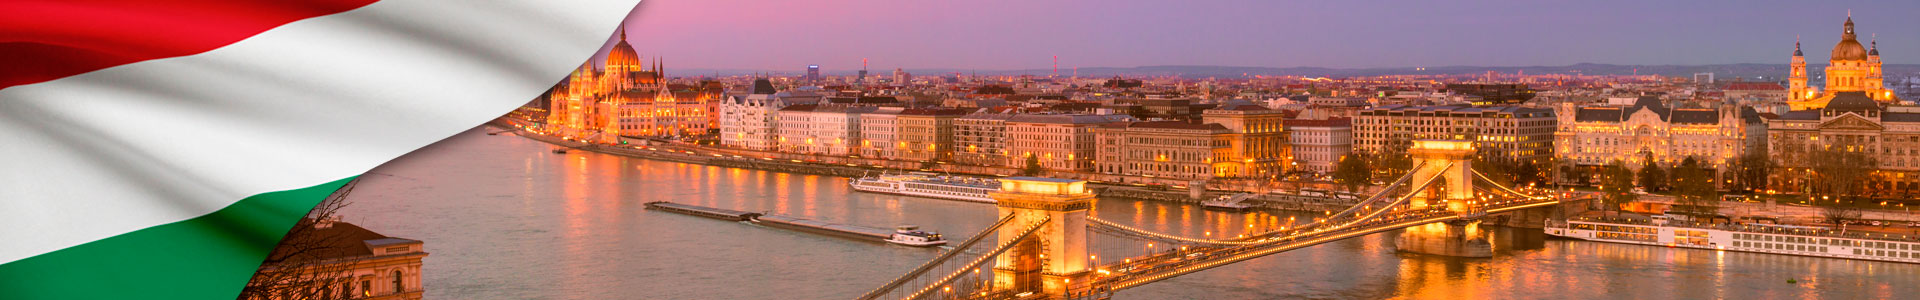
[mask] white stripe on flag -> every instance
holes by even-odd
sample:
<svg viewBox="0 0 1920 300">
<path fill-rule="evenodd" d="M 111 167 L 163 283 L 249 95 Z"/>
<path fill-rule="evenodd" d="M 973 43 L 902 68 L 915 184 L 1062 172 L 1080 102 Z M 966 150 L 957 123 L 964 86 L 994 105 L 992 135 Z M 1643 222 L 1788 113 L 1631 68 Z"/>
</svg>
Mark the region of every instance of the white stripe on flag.
<svg viewBox="0 0 1920 300">
<path fill-rule="evenodd" d="M 201 54 L 132 64 L 0 91 L 0 192 L 0 241 L 0 264 L 140 229 L 205 215 L 251 195 L 307 187 L 357 175 L 391 159 L 481 123 L 517 107 L 560 80 L 604 44 L 639 0 L 579 1 L 444 1 L 386 0 L 353 11 L 291 23 L 228 46 Z M 382 199 L 387 202 L 428 199 Z"/>
</svg>

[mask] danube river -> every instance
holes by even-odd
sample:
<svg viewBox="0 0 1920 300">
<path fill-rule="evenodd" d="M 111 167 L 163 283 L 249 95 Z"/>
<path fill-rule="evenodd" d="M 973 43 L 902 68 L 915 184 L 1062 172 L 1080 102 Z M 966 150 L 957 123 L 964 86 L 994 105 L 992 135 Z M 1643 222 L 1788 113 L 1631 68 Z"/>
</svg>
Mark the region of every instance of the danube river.
<svg viewBox="0 0 1920 300">
<path fill-rule="evenodd" d="M 556 155 L 547 144 L 507 134 L 487 136 L 494 128 L 479 128 L 427 147 L 365 175 L 344 213 L 347 220 L 388 235 L 426 241 L 425 288 L 429 299 L 841 299 L 855 297 L 935 257 L 937 250 L 888 245 L 645 210 L 643 202 L 665 201 L 787 215 L 876 227 L 913 223 L 960 241 L 995 220 L 992 205 L 851 192 L 846 179 L 654 161 L 579 151 Z M 1395 253 L 1392 233 L 1376 234 L 1260 258 L 1119 292 L 1116 299 L 1441 298 L 1783 299 L 1788 298 L 1876 299 L 1911 297 L 1920 293 L 1920 265 L 1670 248 L 1545 239 L 1538 230 L 1494 229 L 1481 231 L 1496 245 L 1496 256 L 1487 260 Z M 1095 214 L 1105 219 L 1156 231 L 1193 236 L 1237 233 L 1248 225 L 1267 226 L 1293 215 L 1215 213 L 1187 205 L 1106 199 L 1098 202 Z M 1096 250 L 1120 253 L 1130 250 L 1107 245 Z"/>
</svg>

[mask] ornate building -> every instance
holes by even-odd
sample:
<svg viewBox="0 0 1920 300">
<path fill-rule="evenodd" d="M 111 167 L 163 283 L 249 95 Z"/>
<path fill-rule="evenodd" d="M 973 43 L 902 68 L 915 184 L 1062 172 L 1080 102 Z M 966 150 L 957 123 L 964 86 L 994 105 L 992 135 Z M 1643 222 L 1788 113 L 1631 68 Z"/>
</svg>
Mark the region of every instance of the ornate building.
<svg viewBox="0 0 1920 300">
<path fill-rule="evenodd" d="M 721 143 L 726 146 L 757 150 L 777 150 L 778 126 L 777 111 L 790 105 L 803 104 L 814 104 L 820 97 L 797 97 L 776 91 L 771 82 L 765 78 L 756 80 L 746 95 L 727 96 L 725 101 L 718 106 Z"/>
<path fill-rule="evenodd" d="M 1287 112 L 1253 104 L 1236 104 L 1201 111 L 1201 123 L 1218 124 L 1230 131 L 1228 138 L 1230 146 L 1224 156 L 1231 157 L 1230 162 L 1215 167 L 1226 171 L 1224 177 L 1260 177 L 1281 175 L 1296 168 L 1290 164 L 1293 157 L 1293 148 L 1289 147 L 1291 138 L 1284 122 L 1288 116 Z"/>
<path fill-rule="evenodd" d="M 583 64 L 546 96 L 549 100 L 547 126 L 553 133 L 590 141 L 613 142 L 622 136 L 690 136 L 705 135 L 713 124 L 709 116 L 713 109 L 709 104 L 712 93 L 692 92 L 675 94 L 666 83 L 661 62 L 658 57 L 650 69 L 644 64 L 627 40 L 623 30 L 619 41 L 608 53 L 600 68 L 593 68 L 591 62 Z"/>
<path fill-rule="evenodd" d="M 1233 132 L 1220 124 L 1200 124 L 1183 121 L 1152 121 L 1144 122 L 1104 124 L 1094 129 L 1096 140 L 1094 171 L 1109 174 L 1118 174 L 1190 180 L 1203 180 L 1218 177 L 1233 177 L 1243 175 L 1242 158 L 1232 156 Z"/>
<path fill-rule="evenodd" d="M 295 283 L 287 287 L 292 289 L 269 293 L 263 297 L 251 297 L 256 300 L 337 299 L 394 300 L 416 300 L 424 298 L 424 286 L 422 282 L 423 259 L 428 255 L 422 241 L 383 235 L 350 223 L 331 219 L 313 222 L 313 243 L 310 247 L 276 248 L 274 257 L 286 257 L 288 251 L 310 251 L 316 258 L 314 263 L 291 265 L 263 265 L 261 274 L 275 274 L 288 271 L 301 273 L 297 276 L 284 277 L 308 281 Z M 261 275 L 256 273 L 256 280 L 265 280 Z"/>
<path fill-rule="evenodd" d="M 1719 108 L 1669 108 L 1657 97 L 1640 97 L 1632 106 L 1574 107 L 1574 103 L 1562 103 L 1562 110 L 1571 114 L 1561 115 L 1555 154 L 1564 166 L 1598 168 L 1617 160 L 1636 171 L 1649 156 L 1659 165 L 1672 166 L 1691 156 L 1710 169 L 1723 170 L 1727 163 L 1743 154 L 1750 148 L 1762 146 L 1767 128 L 1757 112 L 1748 107 L 1726 106 Z"/>
<path fill-rule="evenodd" d="M 1771 158 L 1778 164 L 1769 182 L 1774 190 L 1789 193 L 1802 193 L 1808 190 L 1810 154 L 1827 147 L 1841 146 L 1850 151 L 1862 151 L 1875 158 L 1878 164 L 1868 180 L 1870 188 L 1883 194 L 1910 195 L 1920 190 L 1920 108 L 1884 105 L 1871 98 L 1863 91 L 1836 92 L 1830 104 L 1818 109 L 1793 111 L 1769 121 L 1767 132 Z"/>
<path fill-rule="evenodd" d="M 1872 41 L 1869 47 L 1864 47 L 1857 40 L 1853 22 L 1849 16 L 1844 24 L 1841 40 L 1833 47 L 1830 63 L 1825 70 L 1825 90 L 1821 91 L 1808 85 L 1808 73 L 1805 59 L 1797 41 L 1790 66 L 1788 103 L 1792 110 L 1805 110 L 1823 108 L 1840 92 L 1861 92 L 1871 99 L 1880 103 L 1893 103 L 1899 100 L 1896 95 L 1883 85 L 1882 64 L 1877 48 L 1877 41 Z"/>
</svg>

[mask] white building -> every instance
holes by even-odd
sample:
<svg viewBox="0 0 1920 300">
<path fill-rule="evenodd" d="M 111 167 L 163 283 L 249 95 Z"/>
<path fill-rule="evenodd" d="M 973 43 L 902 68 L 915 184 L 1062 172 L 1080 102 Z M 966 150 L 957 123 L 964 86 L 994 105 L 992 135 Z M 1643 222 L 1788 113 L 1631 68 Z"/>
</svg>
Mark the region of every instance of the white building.
<svg viewBox="0 0 1920 300">
<path fill-rule="evenodd" d="M 1350 118 L 1334 118 L 1323 120 L 1285 120 L 1285 131 L 1289 133 L 1295 167 L 1294 169 L 1322 173 L 1332 172 L 1340 159 L 1351 152 L 1353 132 Z"/>
<path fill-rule="evenodd" d="M 860 120 L 862 115 L 880 110 L 879 107 L 864 106 L 816 105 L 791 105 L 781 109 L 777 113 L 778 125 L 778 147 L 782 152 L 846 156 L 859 154 L 857 146 L 862 141 Z"/>
<path fill-rule="evenodd" d="M 860 114 L 857 121 L 859 125 L 859 136 L 858 155 L 869 158 L 894 158 L 899 157 L 900 147 L 895 145 L 899 140 L 899 130 L 898 117 L 903 108 L 897 107 L 882 107 L 869 112 Z"/>
<path fill-rule="evenodd" d="M 778 150 L 777 113 L 780 109 L 793 104 L 811 104 L 816 98 L 796 97 L 776 92 L 770 82 L 764 78 L 755 81 L 754 85 L 747 95 L 730 95 L 719 105 L 721 137 L 722 145 L 755 150 Z"/>
</svg>

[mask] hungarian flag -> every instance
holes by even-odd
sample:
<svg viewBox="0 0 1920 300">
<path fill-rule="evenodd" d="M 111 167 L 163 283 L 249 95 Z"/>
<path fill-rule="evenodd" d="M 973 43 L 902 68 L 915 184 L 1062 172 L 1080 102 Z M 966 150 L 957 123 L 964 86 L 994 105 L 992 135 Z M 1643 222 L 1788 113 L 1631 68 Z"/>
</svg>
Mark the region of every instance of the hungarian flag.
<svg viewBox="0 0 1920 300">
<path fill-rule="evenodd" d="M 538 95 L 593 54 L 634 8 L 639 0 L 272 0 L 0 0 L 0 299 L 232 299 L 285 232 L 319 201 L 353 177 L 389 160 L 502 115 Z"/>
</svg>

